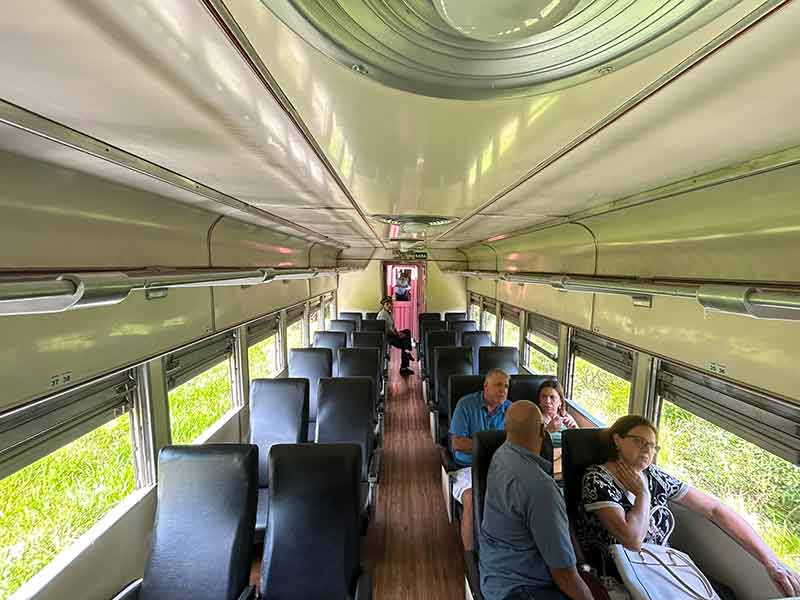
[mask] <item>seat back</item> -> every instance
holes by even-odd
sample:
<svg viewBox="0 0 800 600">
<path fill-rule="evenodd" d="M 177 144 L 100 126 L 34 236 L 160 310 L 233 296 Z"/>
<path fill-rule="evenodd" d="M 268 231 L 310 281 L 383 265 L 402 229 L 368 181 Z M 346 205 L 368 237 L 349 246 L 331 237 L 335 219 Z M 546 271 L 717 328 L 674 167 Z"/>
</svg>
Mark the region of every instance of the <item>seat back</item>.
<svg viewBox="0 0 800 600">
<path fill-rule="evenodd" d="M 506 441 L 506 431 L 483 431 L 475 434 L 473 438 L 472 468 L 473 514 L 475 529 L 475 549 L 479 552 L 479 540 L 484 510 L 488 473 L 492 458 L 495 452 Z M 461 517 L 468 518 L 468 514 Z"/>
<path fill-rule="evenodd" d="M 382 332 L 374 331 L 357 331 L 352 334 L 351 348 L 373 348 L 384 349 L 385 337 Z"/>
<path fill-rule="evenodd" d="M 464 332 L 477 330 L 477 325 L 475 321 L 469 320 L 464 320 L 462 321 L 451 321 L 447 322 L 447 328 L 456 333 L 456 341 L 458 345 L 466 345 L 462 343 L 462 337 Z"/>
<path fill-rule="evenodd" d="M 423 321 L 438 321 L 442 319 L 441 314 L 437 312 L 423 312 L 418 315 L 418 327 L 419 325 L 418 331 L 421 331 L 421 325 Z"/>
<path fill-rule="evenodd" d="M 361 325 L 363 331 L 370 331 L 377 332 L 386 333 L 386 321 L 382 320 L 374 319 L 363 319 Z"/>
<path fill-rule="evenodd" d="M 312 600 L 346 599 L 351 597 L 360 571 L 360 542 L 359 529 L 361 449 L 355 444 L 299 444 L 273 446 L 269 461 L 270 487 L 270 507 L 260 579 L 260 597 L 266 600 L 284 600 L 291 597 Z"/>
<path fill-rule="evenodd" d="M 363 481 L 367 481 L 370 460 L 374 445 L 374 425 L 372 420 L 374 404 L 374 391 L 373 380 L 368 377 L 338 377 L 336 378 L 322 378 L 319 383 L 319 410 L 315 440 L 319 443 L 344 443 L 357 444 L 361 448 L 362 466 L 359 477 Z"/>
<path fill-rule="evenodd" d="M 481 347 L 478 352 L 479 353 L 478 364 L 478 374 L 485 374 L 490 370 L 494 368 L 501 369 L 510 375 L 516 375 L 519 371 L 519 351 L 517 347 Z"/>
<path fill-rule="evenodd" d="M 382 379 L 382 370 L 381 353 L 380 348 L 375 347 L 373 348 L 343 348 L 339 349 L 339 377 L 370 377 L 373 382 L 374 402 L 375 410 L 377 410 L 378 398 L 380 392 Z"/>
<path fill-rule="evenodd" d="M 344 332 L 348 340 L 351 335 L 356 329 L 356 324 L 354 320 L 332 319 L 328 323 L 327 331 L 334 332 Z"/>
<path fill-rule="evenodd" d="M 318 382 L 321 377 L 331 377 L 333 372 L 333 357 L 330 348 L 297 348 L 289 350 L 288 377 L 293 378 L 306 378 L 309 382 L 309 439 L 313 439 L 314 428 L 317 416 L 318 396 Z"/>
<path fill-rule="evenodd" d="M 333 360 L 332 367 L 332 376 L 338 373 L 338 348 L 347 347 L 348 337 L 347 333 L 340 331 L 315 331 L 312 348 L 327 348 L 331 350 Z"/>
<path fill-rule="evenodd" d="M 453 374 L 449 376 L 448 385 L 448 420 L 451 419 L 458 401 L 465 396 L 483 389 L 484 377 L 479 375 L 465 374 Z"/>
<path fill-rule="evenodd" d="M 281 379 L 256 379 L 251 382 L 250 393 L 250 443 L 258 445 L 258 485 L 263 488 L 268 486 L 268 459 L 270 448 L 277 443 L 297 443 L 307 441 L 309 413 L 309 380 L 304 378 L 283 378 Z"/>
<path fill-rule="evenodd" d="M 427 331 L 425 342 L 425 354 L 424 361 L 427 374 L 433 378 L 434 360 L 435 349 L 440 346 L 455 346 L 456 337 L 454 332 L 443 330 Z"/>
<path fill-rule="evenodd" d="M 423 358 L 427 353 L 427 334 L 432 331 L 446 330 L 446 322 L 442 320 L 425 319 L 427 320 L 420 321 L 419 337 Z"/>
<path fill-rule="evenodd" d="M 508 399 L 512 401 L 523 400 L 529 400 L 538 405 L 538 392 L 539 388 L 544 381 L 556 380 L 556 377 L 551 375 L 532 374 L 516 374 L 511 376 Z"/>
<path fill-rule="evenodd" d="M 445 417 L 449 426 L 449 411 L 448 390 L 450 377 L 454 375 L 473 375 L 472 349 L 468 347 L 450 346 L 439 346 L 434 349 L 434 364 L 432 378 L 435 383 L 435 391 L 434 400 L 437 404 L 440 416 Z"/>
<path fill-rule="evenodd" d="M 362 321 L 363 317 L 361 312 L 339 312 L 339 320 L 350 320 L 355 322 L 355 331 L 360 331 Z"/>
<path fill-rule="evenodd" d="M 564 498 L 569 518 L 572 523 L 576 521 L 582 490 L 582 479 L 586 470 L 590 465 L 603 463 L 609 460 L 608 447 L 605 441 L 607 429 L 583 428 L 565 430 L 562 434 L 562 461 Z"/>
<path fill-rule="evenodd" d="M 182 600 L 188 597 L 204 600 L 214 600 L 222 598 L 237 598 L 248 584 L 251 566 L 257 502 L 258 447 L 248 444 L 205 444 L 189 446 L 166 446 L 159 453 L 157 501 L 151 549 L 144 570 L 144 576 L 138 596 L 139 600 Z M 198 515 L 213 515 L 198 522 Z"/>
<path fill-rule="evenodd" d="M 467 320 L 467 312 L 445 312 L 444 319 L 446 322 L 451 321 L 456 321 Z"/>
<path fill-rule="evenodd" d="M 368 320 L 376 320 L 377 318 L 378 312 L 366 312 L 365 315 L 365 319 Z"/>
<path fill-rule="evenodd" d="M 479 373 L 478 365 L 479 349 L 483 347 L 489 347 L 493 346 L 490 332 L 483 330 L 477 331 L 466 331 L 462 332 L 461 346 L 470 346 L 473 348 L 474 366 L 474 373 Z"/>
</svg>

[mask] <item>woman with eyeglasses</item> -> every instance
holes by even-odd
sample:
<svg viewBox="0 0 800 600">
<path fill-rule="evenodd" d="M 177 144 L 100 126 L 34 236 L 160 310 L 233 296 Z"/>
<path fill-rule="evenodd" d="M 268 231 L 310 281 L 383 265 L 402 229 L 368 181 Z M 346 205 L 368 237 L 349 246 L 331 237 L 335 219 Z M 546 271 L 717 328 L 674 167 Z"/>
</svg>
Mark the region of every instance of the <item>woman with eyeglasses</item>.
<svg viewBox="0 0 800 600">
<path fill-rule="evenodd" d="M 639 551 L 643 543 L 666 545 L 674 524 L 674 517 L 667 507 L 669 501 L 674 501 L 712 521 L 735 540 L 764 566 L 772 580 L 789 596 L 800 594 L 800 576 L 783 564 L 747 522 L 733 510 L 715 498 L 679 480 L 652 464 L 658 451 L 657 430 L 651 422 L 637 414 L 620 417 L 607 431 L 607 455 L 612 459 L 602 464 L 590 466 L 582 478 L 582 498 L 578 512 L 577 535 L 590 563 L 602 566 L 606 574 L 619 578 L 609 551 L 610 544 L 620 543 L 631 550 Z M 730 596 L 723 591 L 720 597 Z"/>
<path fill-rule="evenodd" d="M 550 434 L 554 448 L 561 448 L 561 434 L 565 429 L 578 428 L 578 423 L 567 413 L 563 387 L 557 380 L 545 380 L 539 387 L 537 395 L 537 402 L 542 414 L 542 419 L 546 429 Z"/>
</svg>

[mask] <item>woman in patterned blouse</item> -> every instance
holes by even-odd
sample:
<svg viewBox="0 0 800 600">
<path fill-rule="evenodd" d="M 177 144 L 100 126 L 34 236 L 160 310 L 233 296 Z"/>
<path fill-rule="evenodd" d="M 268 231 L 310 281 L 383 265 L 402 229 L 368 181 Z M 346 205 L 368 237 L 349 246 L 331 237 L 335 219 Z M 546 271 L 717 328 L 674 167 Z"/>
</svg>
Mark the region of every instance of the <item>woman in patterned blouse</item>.
<svg viewBox="0 0 800 600">
<path fill-rule="evenodd" d="M 635 415 L 619 418 L 607 431 L 608 455 L 612 459 L 602 464 L 589 467 L 584 475 L 582 483 L 582 496 L 577 527 L 579 541 L 586 552 L 604 566 L 609 575 L 617 575 L 609 551 L 609 544 L 619 543 L 634 551 L 640 550 L 643 543 L 666 545 L 668 537 L 674 525 L 673 516 L 667 507 L 668 501 L 674 501 L 712 521 L 735 540 L 764 566 L 772 580 L 787 596 L 800 595 L 800 576 L 782 563 L 774 553 L 742 517 L 715 498 L 671 476 L 651 463 L 659 449 L 657 442 L 657 428 L 645 418 Z"/>
</svg>

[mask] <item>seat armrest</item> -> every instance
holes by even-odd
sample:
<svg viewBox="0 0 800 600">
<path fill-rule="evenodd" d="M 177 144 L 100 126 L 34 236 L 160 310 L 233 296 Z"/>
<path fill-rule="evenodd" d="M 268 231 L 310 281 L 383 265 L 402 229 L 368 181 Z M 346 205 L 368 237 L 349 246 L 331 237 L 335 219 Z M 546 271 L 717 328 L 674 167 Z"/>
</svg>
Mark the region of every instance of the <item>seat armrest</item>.
<svg viewBox="0 0 800 600">
<path fill-rule="evenodd" d="M 382 451 L 383 450 L 379 449 L 374 450 L 370 461 L 369 468 L 368 479 L 369 483 L 373 485 L 378 483 L 380 477 L 381 463 Z"/>
<path fill-rule="evenodd" d="M 136 580 L 131 583 L 118 594 L 114 598 L 113 600 L 137 600 L 142 582 L 142 578 Z"/>
<path fill-rule="evenodd" d="M 354 600 L 372 600 L 372 573 L 369 571 L 363 570 L 358 580 L 354 597 Z"/>
<path fill-rule="evenodd" d="M 439 446 L 441 464 L 447 473 L 459 470 L 461 468 L 456 462 L 449 449 L 449 448 L 443 446 Z"/>
<path fill-rule="evenodd" d="M 255 600 L 256 596 L 256 590 L 255 586 L 250 585 L 245 588 L 239 596 L 238 600 Z"/>
</svg>

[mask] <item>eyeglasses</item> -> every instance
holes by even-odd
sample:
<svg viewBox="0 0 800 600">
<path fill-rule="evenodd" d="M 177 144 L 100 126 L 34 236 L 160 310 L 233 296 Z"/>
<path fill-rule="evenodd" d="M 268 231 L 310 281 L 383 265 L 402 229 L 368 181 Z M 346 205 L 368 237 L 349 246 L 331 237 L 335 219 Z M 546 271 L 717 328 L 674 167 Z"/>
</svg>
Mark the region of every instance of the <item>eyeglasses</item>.
<svg viewBox="0 0 800 600">
<path fill-rule="evenodd" d="M 640 436 L 630 434 L 622 437 L 624 438 L 628 438 L 634 441 L 635 445 L 640 449 L 645 449 L 655 454 L 656 454 L 661 450 L 660 446 L 653 442 L 651 442 L 644 438 Z"/>
</svg>

